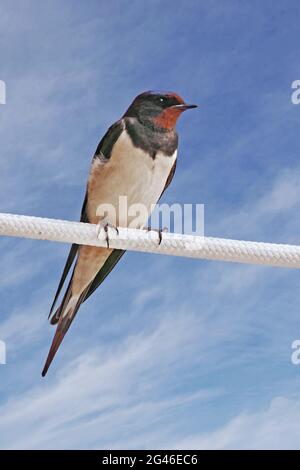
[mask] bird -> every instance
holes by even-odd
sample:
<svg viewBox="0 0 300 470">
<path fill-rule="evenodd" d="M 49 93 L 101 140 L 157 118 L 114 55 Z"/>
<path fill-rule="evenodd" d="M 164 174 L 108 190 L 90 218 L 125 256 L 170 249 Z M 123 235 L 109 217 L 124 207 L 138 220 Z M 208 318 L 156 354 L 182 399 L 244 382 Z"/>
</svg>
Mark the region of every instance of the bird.
<svg viewBox="0 0 300 470">
<path fill-rule="evenodd" d="M 99 207 L 103 204 L 108 204 L 117 210 L 121 195 L 127 197 L 127 208 L 134 204 L 142 204 L 146 209 L 142 218 L 134 228 L 145 228 L 147 222 L 153 208 L 172 181 L 175 172 L 177 159 L 178 137 L 176 126 L 177 120 L 184 111 L 198 107 L 193 104 L 188 104 L 175 92 L 147 91 L 138 95 L 132 102 L 124 115 L 109 128 L 99 144 L 92 159 L 80 220 L 84 223 L 101 224 L 105 218 L 99 215 Z M 56 325 L 56 330 L 42 373 L 44 378 L 63 339 L 83 302 L 97 289 L 124 254 L 125 250 L 109 248 L 109 241 L 107 237 L 107 247 L 100 247 L 72 244 L 49 314 L 50 324 Z M 121 213 L 113 220 L 107 220 L 103 226 L 106 231 L 108 226 L 128 226 L 130 219 Z M 64 284 L 73 265 L 73 271 L 59 307 L 54 311 L 56 305 Z"/>
</svg>

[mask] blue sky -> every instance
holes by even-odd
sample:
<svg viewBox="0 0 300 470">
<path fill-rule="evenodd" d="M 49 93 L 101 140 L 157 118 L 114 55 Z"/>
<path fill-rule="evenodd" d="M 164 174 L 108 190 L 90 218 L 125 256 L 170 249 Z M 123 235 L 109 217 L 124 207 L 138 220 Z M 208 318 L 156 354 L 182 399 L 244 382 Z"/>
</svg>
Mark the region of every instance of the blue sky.
<svg viewBox="0 0 300 470">
<path fill-rule="evenodd" d="M 147 89 L 175 90 L 188 101 L 198 103 L 200 109 L 184 114 L 178 126 L 180 137 L 178 169 L 173 183 L 164 197 L 164 202 L 205 203 L 205 235 L 274 242 L 299 243 L 300 177 L 300 107 L 291 103 L 291 83 L 300 77 L 298 54 L 299 2 L 256 1 L 111 1 L 0 1 L 0 78 L 7 84 L 7 105 L 0 105 L 0 211 L 74 220 L 79 218 L 90 161 L 99 140 L 110 124 L 120 117 L 134 96 Z M 84 304 L 45 380 L 40 375 L 54 330 L 47 322 L 47 316 L 68 250 L 66 244 L 2 238 L 0 242 L 0 338 L 7 343 L 7 365 L 0 365 L 0 447 L 29 449 L 52 448 L 300 448 L 300 367 L 291 364 L 291 341 L 300 338 L 299 271 L 292 270 L 128 253 L 100 289 Z"/>
</svg>

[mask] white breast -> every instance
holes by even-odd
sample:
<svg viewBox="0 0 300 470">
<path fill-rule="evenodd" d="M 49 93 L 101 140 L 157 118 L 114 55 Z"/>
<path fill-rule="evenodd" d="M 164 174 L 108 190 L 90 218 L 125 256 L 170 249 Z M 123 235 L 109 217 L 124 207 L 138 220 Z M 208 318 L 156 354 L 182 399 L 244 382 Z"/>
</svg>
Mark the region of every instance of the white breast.
<svg viewBox="0 0 300 470">
<path fill-rule="evenodd" d="M 166 182 L 177 156 L 177 151 L 171 156 L 166 156 L 158 152 L 154 160 L 141 149 L 134 147 L 126 131 L 123 131 L 114 147 L 110 158 L 108 162 L 102 164 L 99 159 L 95 159 L 90 174 L 89 185 L 88 214 L 91 222 L 97 223 L 98 219 L 96 213 L 99 204 L 110 204 L 115 208 L 117 215 L 116 224 L 122 226 L 127 225 L 124 219 L 118 217 L 119 201 L 120 196 L 127 196 L 127 206 L 131 208 L 135 204 L 142 204 L 145 208 L 145 213 L 136 225 L 145 225 L 150 214 L 152 205 L 156 204 L 164 189 Z M 132 227 L 132 218 L 128 217 Z"/>
</svg>

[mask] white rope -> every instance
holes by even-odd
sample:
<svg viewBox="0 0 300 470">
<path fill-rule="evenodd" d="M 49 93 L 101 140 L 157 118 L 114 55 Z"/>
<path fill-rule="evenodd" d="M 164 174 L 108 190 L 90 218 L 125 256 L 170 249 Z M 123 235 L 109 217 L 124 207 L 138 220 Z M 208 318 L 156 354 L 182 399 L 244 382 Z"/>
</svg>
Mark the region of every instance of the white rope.
<svg viewBox="0 0 300 470">
<path fill-rule="evenodd" d="M 158 244 L 158 234 L 154 232 L 149 232 L 142 230 L 119 228 L 119 234 L 113 229 L 109 228 L 108 232 L 110 248 L 138 251 L 186 257 L 266 265 L 273 266 L 295 268 L 300 268 L 300 246 L 243 241 L 208 237 L 198 237 L 190 235 L 163 233 L 161 245 Z M 0 214 L 0 236 L 10 236 L 79 244 L 103 247 L 107 246 L 105 230 L 99 230 L 99 226 L 91 224 L 27 216 L 7 214 Z"/>
</svg>

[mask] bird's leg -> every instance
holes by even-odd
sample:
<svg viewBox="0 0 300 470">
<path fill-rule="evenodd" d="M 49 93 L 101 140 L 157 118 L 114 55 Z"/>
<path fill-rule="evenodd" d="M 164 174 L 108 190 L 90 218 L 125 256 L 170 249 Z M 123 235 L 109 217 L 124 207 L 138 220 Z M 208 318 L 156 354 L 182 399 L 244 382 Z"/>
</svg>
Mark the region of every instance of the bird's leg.
<svg viewBox="0 0 300 470">
<path fill-rule="evenodd" d="M 104 230 L 106 234 L 106 237 L 105 237 L 107 245 L 107 248 L 109 248 L 109 241 L 108 228 L 111 228 L 115 230 L 117 235 L 119 235 L 119 231 L 117 227 L 111 224 L 110 224 L 107 222 L 104 227 Z"/>
<path fill-rule="evenodd" d="M 146 229 L 146 231 L 154 231 L 158 233 L 158 239 L 159 237 L 158 245 L 160 245 L 162 241 L 162 237 L 163 233 L 164 233 L 168 232 L 168 228 L 166 227 L 165 227 L 162 229 L 154 229 L 149 226 Z"/>
<path fill-rule="evenodd" d="M 119 235 L 119 231 L 117 227 L 111 224 L 105 220 L 104 220 L 99 223 L 98 238 L 99 238 L 101 230 L 103 229 L 106 235 L 105 234 L 105 239 L 107 244 L 107 248 L 109 248 L 109 241 L 108 228 L 111 228 L 115 230 L 117 235 Z"/>
</svg>

